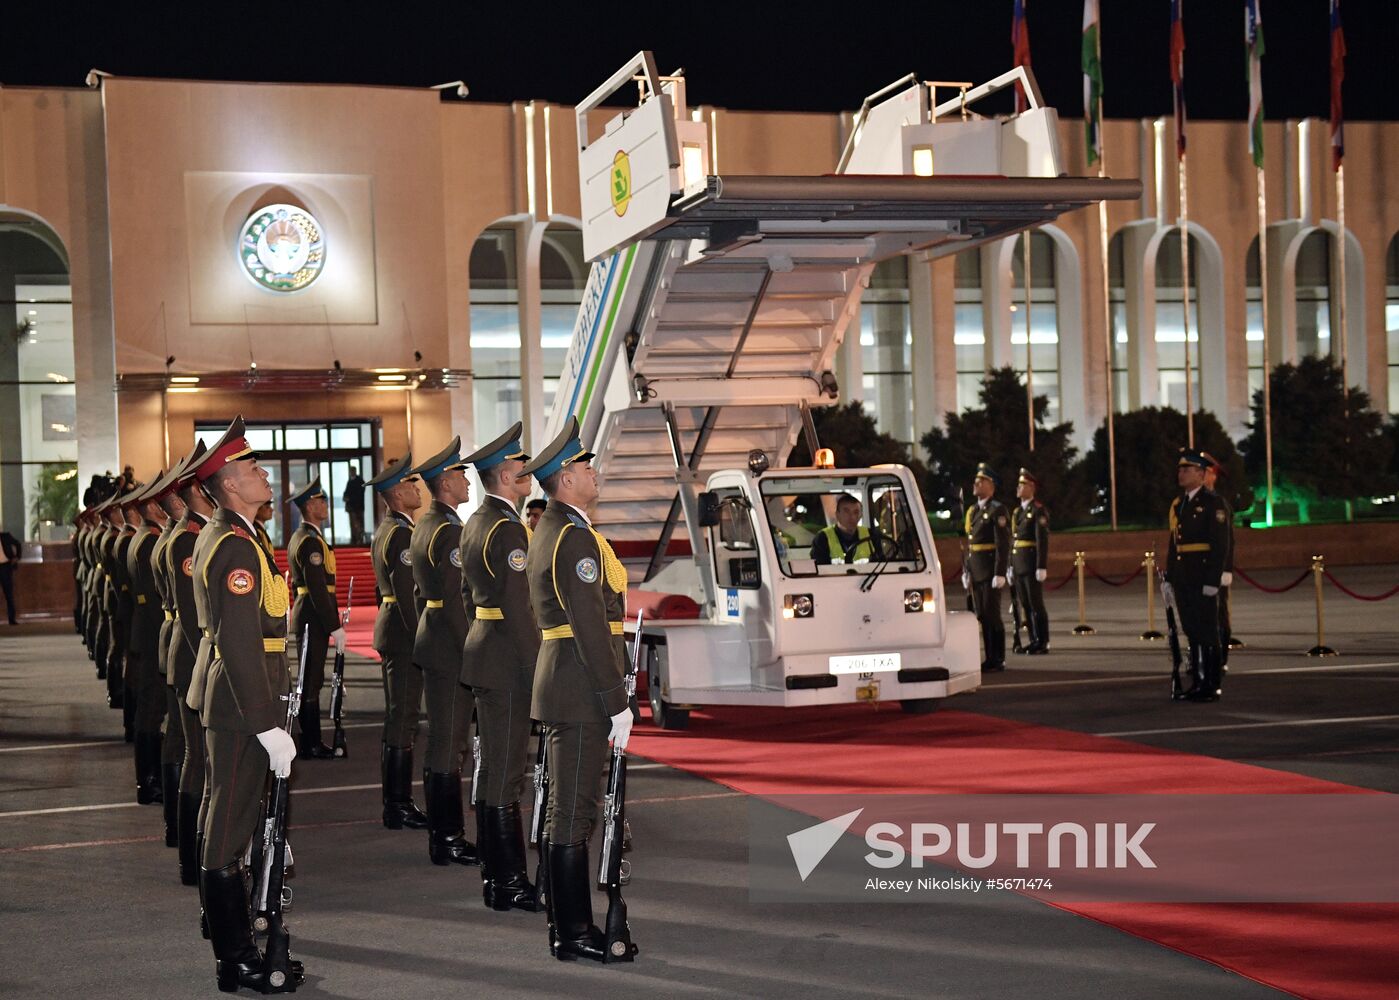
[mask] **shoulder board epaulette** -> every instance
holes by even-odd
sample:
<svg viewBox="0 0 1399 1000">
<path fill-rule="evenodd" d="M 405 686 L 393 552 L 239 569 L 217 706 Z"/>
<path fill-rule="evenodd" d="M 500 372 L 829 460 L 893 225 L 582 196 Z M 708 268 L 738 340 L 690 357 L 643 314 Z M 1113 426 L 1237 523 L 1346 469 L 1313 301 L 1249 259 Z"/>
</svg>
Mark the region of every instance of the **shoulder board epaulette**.
<svg viewBox="0 0 1399 1000">
<path fill-rule="evenodd" d="M 244 528 L 234 525 L 231 529 L 231 533 L 246 540 L 253 541 L 252 536 Z"/>
<path fill-rule="evenodd" d="M 575 511 L 571 509 L 565 509 L 564 512 L 566 517 L 575 525 L 581 527 L 586 527 L 586 521 Z"/>
</svg>

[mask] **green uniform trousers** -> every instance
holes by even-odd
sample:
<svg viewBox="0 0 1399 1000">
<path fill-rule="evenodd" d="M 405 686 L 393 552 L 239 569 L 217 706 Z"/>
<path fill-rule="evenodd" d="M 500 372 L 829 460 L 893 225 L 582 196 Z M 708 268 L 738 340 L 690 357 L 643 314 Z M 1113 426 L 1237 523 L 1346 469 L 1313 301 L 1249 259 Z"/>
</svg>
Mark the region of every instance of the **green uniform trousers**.
<svg viewBox="0 0 1399 1000">
<path fill-rule="evenodd" d="M 611 752 L 608 743 L 610 723 L 549 723 L 547 754 L 550 783 L 546 832 L 552 845 L 567 845 L 587 841 L 598 820 L 602 772 Z"/>
<path fill-rule="evenodd" d="M 209 771 L 206 799 L 207 809 L 201 827 L 205 832 L 202 866 L 209 870 L 224 868 L 241 859 L 265 816 L 265 802 L 270 774 L 267 753 L 255 736 L 210 730 L 205 732 Z"/>
<path fill-rule="evenodd" d="M 412 663 L 411 646 L 403 651 L 381 655 L 386 708 L 383 741 L 390 748 L 410 748 L 414 745 L 423 700 L 424 676 L 423 669 Z"/>
<path fill-rule="evenodd" d="M 178 717 L 184 738 L 184 762 L 181 774 L 180 793 L 201 799 L 201 819 L 199 829 L 203 829 L 202 821 L 204 809 L 202 802 L 205 796 L 207 760 L 205 732 L 198 711 L 187 706 L 184 696 L 177 692 L 179 707 Z"/>
<path fill-rule="evenodd" d="M 460 666 L 454 665 L 449 669 L 442 671 L 423 669 L 425 705 L 429 726 L 429 734 L 424 766 L 434 773 L 449 773 L 460 770 L 468 740 L 473 701 L 472 692 L 459 680 Z"/>
<path fill-rule="evenodd" d="M 186 744 L 180 709 L 180 700 L 173 687 L 167 684 L 165 688 L 166 705 L 163 732 L 161 765 L 180 765 L 186 757 Z"/>
<path fill-rule="evenodd" d="M 476 784 L 477 801 L 491 807 L 508 805 L 522 799 L 524 772 L 530 736 L 530 693 L 474 687 L 478 733 L 480 738 L 481 762 Z"/>
</svg>

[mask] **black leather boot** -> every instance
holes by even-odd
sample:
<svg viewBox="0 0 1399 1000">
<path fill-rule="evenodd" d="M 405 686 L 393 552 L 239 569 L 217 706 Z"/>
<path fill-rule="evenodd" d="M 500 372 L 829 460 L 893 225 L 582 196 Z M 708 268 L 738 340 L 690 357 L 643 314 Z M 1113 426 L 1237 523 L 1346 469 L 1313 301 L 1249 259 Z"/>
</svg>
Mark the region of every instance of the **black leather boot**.
<svg viewBox="0 0 1399 1000">
<path fill-rule="evenodd" d="M 428 825 L 428 818 L 415 804 L 412 797 L 412 747 L 399 748 L 383 745 L 381 757 L 381 778 L 383 790 L 383 825 L 389 829 L 425 829 Z"/>
<path fill-rule="evenodd" d="M 483 895 L 486 906 L 497 911 L 516 909 L 532 912 L 540 911 L 536 889 L 528 880 L 523 824 L 519 802 L 500 807 L 477 805 L 482 831 L 478 839 L 482 857 Z"/>
<path fill-rule="evenodd" d="M 176 849 L 179 845 L 178 831 L 179 819 L 179 797 L 178 790 L 181 778 L 182 763 L 165 763 L 161 768 L 162 799 L 165 825 L 165 847 Z"/>
<path fill-rule="evenodd" d="M 600 962 L 604 960 L 604 934 L 593 922 L 591 900 L 591 873 L 589 869 L 587 842 L 566 845 L 549 844 L 550 898 L 557 940 L 552 951 L 558 960 L 569 961 L 584 958 Z"/>
<path fill-rule="evenodd" d="M 460 770 L 447 773 L 428 772 L 429 796 L 429 852 L 431 861 L 437 865 L 457 864 L 475 866 L 481 864 L 475 846 L 465 838 Z"/>
<path fill-rule="evenodd" d="M 1198 667 L 1199 679 L 1196 687 L 1186 695 L 1186 699 L 1193 702 L 1214 702 L 1220 699 L 1220 684 L 1222 672 L 1220 668 L 1220 652 L 1218 646 L 1201 646 L 1198 650 Z"/>
<path fill-rule="evenodd" d="M 142 805 L 161 803 L 163 798 L 161 764 L 161 737 L 159 733 L 136 733 L 134 741 L 134 755 L 137 785 L 137 802 Z"/>
<path fill-rule="evenodd" d="M 302 705 L 298 718 L 300 734 L 298 755 L 312 759 L 336 759 L 333 749 L 323 743 L 322 736 L 319 702 L 309 701 Z"/>
<path fill-rule="evenodd" d="M 236 992 L 239 987 L 245 987 L 265 994 L 294 992 L 299 982 L 294 974 L 278 985 L 268 981 L 262 955 L 254 943 L 246 888 L 241 868 L 236 864 L 216 870 L 202 870 L 202 876 L 210 937 L 216 959 L 217 985 L 222 992 Z"/>
<path fill-rule="evenodd" d="M 1048 618 L 1047 614 L 1032 614 L 1034 641 L 1028 651 L 1030 655 L 1042 655 L 1048 652 L 1049 646 L 1049 627 Z"/>
<path fill-rule="evenodd" d="M 200 865 L 197 826 L 200 801 L 198 797 L 180 792 L 177 797 L 177 831 L 180 880 L 182 885 L 191 886 L 198 886 Z"/>
</svg>

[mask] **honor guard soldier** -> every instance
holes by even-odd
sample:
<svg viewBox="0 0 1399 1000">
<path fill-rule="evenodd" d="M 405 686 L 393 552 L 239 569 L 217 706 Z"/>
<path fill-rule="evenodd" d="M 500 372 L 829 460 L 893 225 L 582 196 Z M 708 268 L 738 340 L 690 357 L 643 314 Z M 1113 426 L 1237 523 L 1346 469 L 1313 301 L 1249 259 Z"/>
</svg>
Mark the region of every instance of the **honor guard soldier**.
<svg viewBox="0 0 1399 1000">
<path fill-rule="evenodd" d="M 985 654 L 983 673 L 1005 670 L 1005 632 L 1001 615 L 1001 591 L 1005 587 L 1010 551 L 1009 517 L 1005 507 L 993 497 L 1000 479 L 989 463 L 978 463 L 973 485 L 976 504 L 968 506 L 964 519 L 964 528 L 968 543 L 966 575 L 981 630 Z"/>
<path fill-rule="evenodd" d="M 1201 453 L 1211 464 L 1206 471 L 1205 488 L 1218 495 L 1228 515 L 1228 540 L 1224 571 L 1221 576 L 1221 592 L 1219 596 L 1222 670 L 1227 671 L 1229 650 L 1243 646 L 1243 642 L 1235 638 L 1232 632 L 1231 610 L 1232 584 L 1235 548 L 1234 541 L 1232 507 L 1216 488 L 1218 478 L 1224 471 L 1221 463 L 1208 452 Z"/>
<path fill-rule="evenodd" d="M 159 598 L 160 613 L 156 647 L 157 665 L 157 679 L 164 701 L 164 714 L 161 744 L 161 783 L 166 847 L 178 848 L 178 791 L 185 749 L 176 696 L 168 681 L 168 655 L 170 639 L 174 626 L 172 582 L 168 575 L 164 552 L 174 534 L 174 529 L 186 510 L 175 488 L 182 463 L 178 462 L 154 484 L 148 494 L 160 507 L 165 519 L 150 558 L 150 568 Z"/>
<path fill-rule="evenodd" d="M 242 986 L 268 993 L 294 991 L 299 975 L 278 986 L 271 983 L 254 940 L 241 860 L 265 813 L 268 771 L 288 776 L 297 746 L 284 726 L 291 683 L 286 652 L 288 594 L 285 582 L 254 536 L 253 519 L 259 505 L 271 497 L 267 474 L 244 437 L 244 422 L 239 416 L 193 470 L 219 507 L 198 535 L 193 556 L 194 596 L 203 637 L 187 703 L 199 710 L 206 733 L 209 790 L 205 815 L 201 874 L 209 935 L 215 956 L 219 989 L 231 992 Z"/>
<path fill-rule="evenodd" d="M 532 608 L 526 569 L 530 535 L 516 508 L 532 489 L 529 478 L 520 474 L 528 458 L 521 444 L 522 423 L 517 422 L 509 430 L 462 461 L 475 466 L 486 496 L 462 529 L 460 547 L 463 599 L 469 624 L 460 678 L 474 693 L 479 741 L 479 763 L 473 784 L 485 905 L 495 910 L 538 910 L 535 888 L 528 880 L 524 832 L 520 803 L 530 732 L 530 704 L 540 637 Z"/>
<path fill-rule="evenodd" d="M 608 543 L 592 526 L 585 510 L 598 496 L 596 473 L 591 466 L 592 455 L 581 446 L 577 418 L 571 416 L 562 433 L 521 470 L 537 479 L 550 500 L 530 544 L 526 567 L 531 597 L 543 640 L 538 658 L 532 700 L 532 716 L 545 727 L 551 780 L 546 822 L 551 948 L 558 959 L 604 959 L 604 936 L 592 918 L 588 840 L 599 816 L 599 784 L 610 740 L 625 748 L 634 722 L 626 690 L 623 630 L 627 573 Z"/>
<path fill-rule="evenodd" d="M 130 640 L 134 603 L 131 591 L 131 580 L 127 559 L 131 544 L 141 520 L 133 502 L 140 490 L 134 487 L 119 497 L 115 505 L 121 519 L 121 528 L 112 543 L 109 573 L 114 579 L 114 634 L 121 638 L 113 644 L 121 666 L 119 671 L 124 733 L 127 742 L 134 742 L 136 702 L 133 665 L 130 658 Z"/>
<path fill-rule="evenodd" d="M 1169 531 L 1165 583 L 1167 604 L 1173 598 L 1189 643 L 1193 686 L 1180 697 L 1197 702 L 1219 700 L 1222 675 L 1222 656 L 1219 611 L 1219 594 L 1229 546 L 1229 511 L 1219 497 L 1204 486 L 1208 460 L 1201 452 L 1182 448 L 1177 471 L 1181 494 L 1172 501 L 1168 516 Z"/>
<path fill-rule="evenodd" d="M 163 473 L 153 477 L 154 482 L 142 488 L 133 499 L 132 507 L 142 521 L 127 548 L 127 572 L 130 583 L 132 613 L 128 642 L 128 660 L 129 692 L 135 695 L 134 741 L 138 804 L 150 804 L 163 802 L 161 763 L 161 731 L 166 709 L 164 678 L 159 669 L 159 637 L 163 618 L 160 597 L 151 558 L 167 516 L 150 494 L 164 477 Z"/>
<path fill-rule="evenodd" d="M 462 522 L 455 509 L 469 498 L 469 487 L 459 453 L 460 437 L 413 471 L 424 480 L 433 500 L 411 530 L 410 557 L 418 596 L 423 602 L 414 641 L 414 660 L 423 671 L 425 706 L 430 727 L 425 764 L 425 793 L 429 826 L 429 854 L 433 864 L 479 865 L 476 847 L 466 838 L 462 800 L 461 769 L 472 711 L 472 692 L 461 683 L 462 655 L 468 627 L 462 598 L 460 540 Z"/>
<path fill-rule="evenodd" d="M 183 735 L 184 759 L 181 769 L 177 811 L 178 856 L 181 884 L 198 886 L 202 845 L 201 806 L 204 797 L 207 759 L 205 733 L 198 710 L 186 702 L 202 637 L 194 595 L 193 557 L 197 538 L 214 512 L 214 506 L 195 475 L 207 450 L 201 440 L 178 468 L 175 486 L 186 508 L 175 527 L 163 553 L 167 578 L 170 582 L 173 625 L 167 657 L 167 682 L 175 694 L 178 710 L 177 719 Z"/>
<path fill-rule="evenodd" d="M 413 648 L 418 619 L 410 549 L 414 514 L 422 504 L 418 477 L 411 474 L 411 453 L 386 467 L 368 483 L 389 512 L 379 523 L 370 544 L 379 600 L 372 644 L 381 657 L 386 705 L 381 758 L 384 826 L 389 829 L 426 829 L 427 817 L 415 806 L 412 796 L 413 752 L 423 691 L 422 669 L 413 662 Z"/>
<path fill-rule="evenodd" d="M 306 674 L 299 718 L 300 755 L 313 759 L 335 759 L 334 750 L 323 743 L 319 697 L 323 683 L 328 645 L 333 642 L 338 653 L 344 653 L 345 631 L 341 624 L 336 595 L 336 556 L 320 529 L 328 516 L 328 501 L 317 476 L 287 499 L 298 507 L 302 520 L 288 543 L 288 564 L 295 595 L 291 621 L 292 634 L 300 641 L 308 641 L 305 663 Z"/>
<path fill-rule="evenodd" d="M 1037 498 L 1038 480 L 1028 469 L 1020 468 L 1016 494 L 1019 502 L 1011 511 L 1011 532 L 1012 546 L 1009 576 L 1014 590 L 1014 595 L 1024 616 L 1031 641 L 1021 652 L 1032 655 L 1047 653 L 1049 644 L 1049 623 L 1043 597 L 1043 584 L 1047 576 L 1049 541 L 1049 511 Z"/>
<path fill-rule="evenodd" d="M 120 672 L 113 676 L 112 669 L 115 650 L 114 590 L 118 583 L 110 575 L 111 548 L 124 522 L 113 498 L 109 498 L 97 508 L 101 522 L 92 543 L 95 597 L 93 615 L 95 620 L 94 639 L 94 651 L 99 673 L 107 682 L 107 702 L 111 709 L 122 709 L 122 692 Z"/>
</svg>

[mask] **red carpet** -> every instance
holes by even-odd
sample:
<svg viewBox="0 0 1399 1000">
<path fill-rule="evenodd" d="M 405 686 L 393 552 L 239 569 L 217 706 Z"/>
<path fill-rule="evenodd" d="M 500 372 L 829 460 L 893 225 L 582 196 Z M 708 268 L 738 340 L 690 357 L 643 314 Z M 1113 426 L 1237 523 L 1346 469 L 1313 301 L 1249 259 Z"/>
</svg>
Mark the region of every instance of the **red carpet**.
<svg viewBox="0 0 1399 1000">
<path fill-rule="evenodd" d="M 663 732 L 647 726 L 636 730 L 630 748 L 636 753 L 754 795 L 802 793 L 1020 793 L 1373 794 L 1360 789 L 1260 767 L 956 711 L 918 717 L 859 705 L 812 709 L 710 709 L 697 716 L 695 732 Z M 1204 904 L 1116 903 L 1063 906 L 1068 910 L 1216 964 L 1259 982 L 1306 997 L 1379 999 L 1399 996 L 1399 904 Z"/>
</svg>

